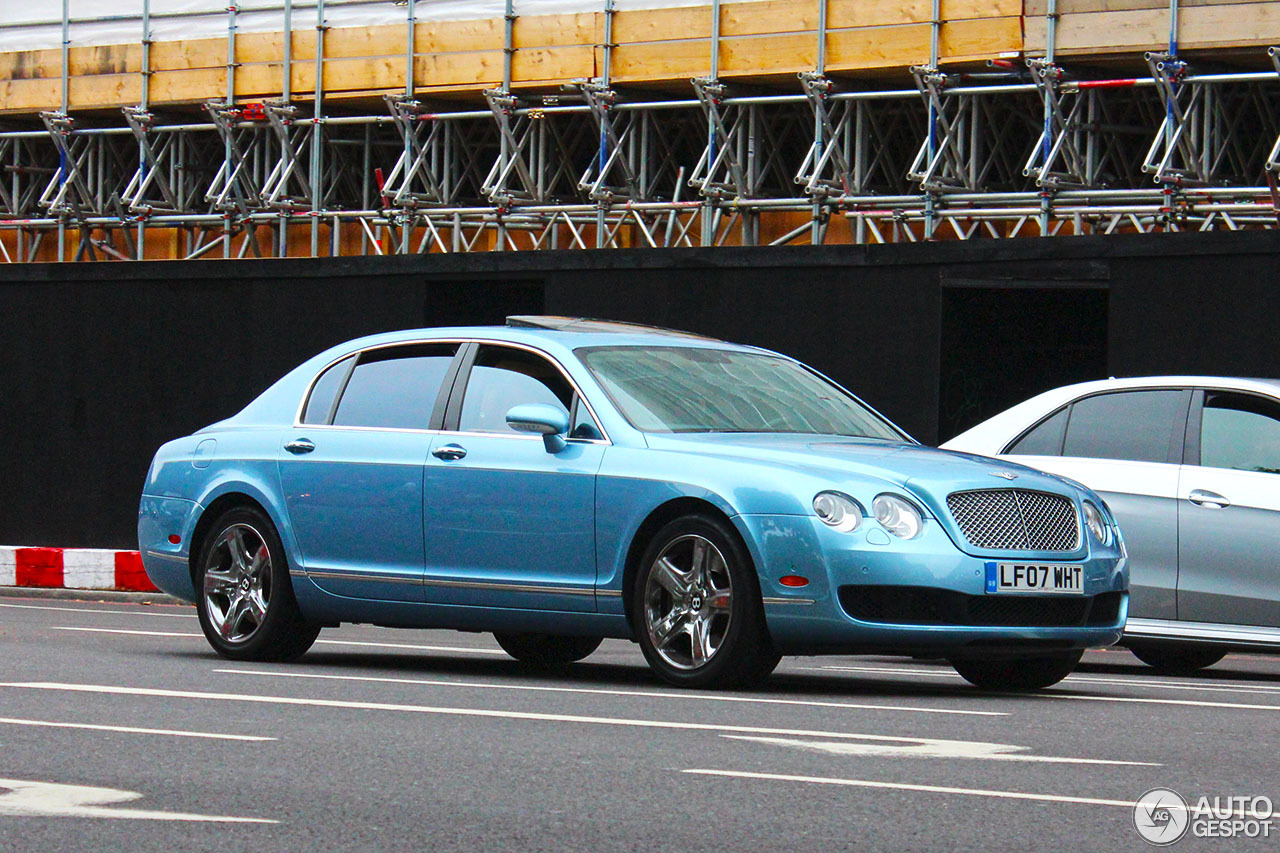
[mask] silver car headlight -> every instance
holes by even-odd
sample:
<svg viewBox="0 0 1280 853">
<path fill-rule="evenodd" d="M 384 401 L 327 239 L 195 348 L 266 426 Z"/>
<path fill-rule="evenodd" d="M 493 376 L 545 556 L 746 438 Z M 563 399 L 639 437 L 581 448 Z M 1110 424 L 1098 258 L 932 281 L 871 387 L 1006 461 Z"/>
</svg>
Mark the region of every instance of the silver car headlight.
<svg viewBox="0 0 1280 853">
<path fill-rule="evenodd" d="M 1101 512 L 1092 502 L 1085 500 L 1083 504 L 1084 514 L 1087 527 L 1099 543 L 1106 545 L 1110 543 L 1110 529 Z"/>
<path fill-rule="evenodd" d="M 921 532 L 923 525 L 921 513 L 914 505 L 905 499 L 891 494 L 881 494 L 873 500 L 873 512 L 877 521 L 890 532 L 902 539 L 912 539 Z"/>
<path fill-rule="evenodd" d="M 814 511 L 822 522 L 841 532 L 850 532 L 856 530 L 862 522 L 863 516 L 860 506 L 851 498 L 839 492 L 831 491 L 824 491 L 817 494 L 813 500 Z"/>
</svg>

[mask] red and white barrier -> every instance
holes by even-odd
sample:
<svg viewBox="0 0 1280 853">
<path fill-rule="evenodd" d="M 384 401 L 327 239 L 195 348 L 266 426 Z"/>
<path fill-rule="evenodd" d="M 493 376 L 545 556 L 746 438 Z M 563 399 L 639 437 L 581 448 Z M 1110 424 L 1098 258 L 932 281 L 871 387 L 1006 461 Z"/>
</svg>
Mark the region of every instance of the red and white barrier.
<svg viewBox="0 0 1280 853">
<path fill-rule="evenodd" d="M 154 592 L 158 591 L 146 575 L 139 552 L 101 549 L 76 549 L 0 546 L 0 586 Z"/>
</svg>

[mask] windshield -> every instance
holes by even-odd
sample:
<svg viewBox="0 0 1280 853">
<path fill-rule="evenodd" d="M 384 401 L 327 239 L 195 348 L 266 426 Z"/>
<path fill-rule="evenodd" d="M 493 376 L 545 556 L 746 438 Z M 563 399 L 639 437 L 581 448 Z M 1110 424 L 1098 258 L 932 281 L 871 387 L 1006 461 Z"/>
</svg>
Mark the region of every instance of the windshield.
<svg viewBox="0 0 1280 853">
<path fill-rule="evenodd" d="M 715 432 L 798 433 L 866 437 L 899 441 L 908 438 L 860 402 L 799 363 L 770 354 L 688 347 L 589 347 L 575 351 L 629 422 L 644 432 Z"/>
</svg>

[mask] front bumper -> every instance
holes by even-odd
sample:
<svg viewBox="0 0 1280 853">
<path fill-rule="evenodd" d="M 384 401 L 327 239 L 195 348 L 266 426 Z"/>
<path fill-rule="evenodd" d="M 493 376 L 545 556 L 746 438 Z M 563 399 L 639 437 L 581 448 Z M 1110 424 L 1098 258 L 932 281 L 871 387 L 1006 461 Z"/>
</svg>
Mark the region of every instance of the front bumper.
<svg viewBox="0 0 1280 853">
<path fill-rule="evenodd" d="M 832 530 L 812 516 L 751 515 L 736 519 L 755 554 L 768 626 L 777 649 L 787 653 L 872 653 L 919 654 L 951 657 L 1046 653 L 1112 645 L 1119 641 L 1128 613 L 1128 576 L 1124 558 L 1116 551 L 1101 549 L 1074 560 L 1064 560 L 1060 554 L 1022 553 L 1018 560 L 1082 565 L 1084 596 L 1009 594 L 987 594 L 985 587 L 987 562 L 1011 559 L 1005 555 L 972 555 L 959 550 L 935 519 L 926 519 L 923 533 L 908 542 L 886 534 L 872 519 L 851 534 Z M 797 587 L 781 584 L 784 575 L 808 578 L 808 585 Z"/>
</svg>

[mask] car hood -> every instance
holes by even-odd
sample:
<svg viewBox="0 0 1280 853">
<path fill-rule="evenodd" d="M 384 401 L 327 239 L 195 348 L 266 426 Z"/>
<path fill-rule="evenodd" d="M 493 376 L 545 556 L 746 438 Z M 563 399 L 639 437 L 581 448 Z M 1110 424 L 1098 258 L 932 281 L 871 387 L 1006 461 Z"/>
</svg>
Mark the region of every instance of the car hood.
<svg viewBox="0 0 1280 853">
<path fill-rule="evenodd" d="M 916 444 L 850 437 L 780 434 L 697 433 L 693 434 L 650 434 L 646 437 L 652 449 L 729 457 L 846 476 L 873 477 L 911 491 L 941 498 L 952 491 L 986 488 L 1025 488 L 1078 497 L 1079 489 L 1056 476 L 1014 463 L 971 454 L 937 449 Z"/>
</svg>

